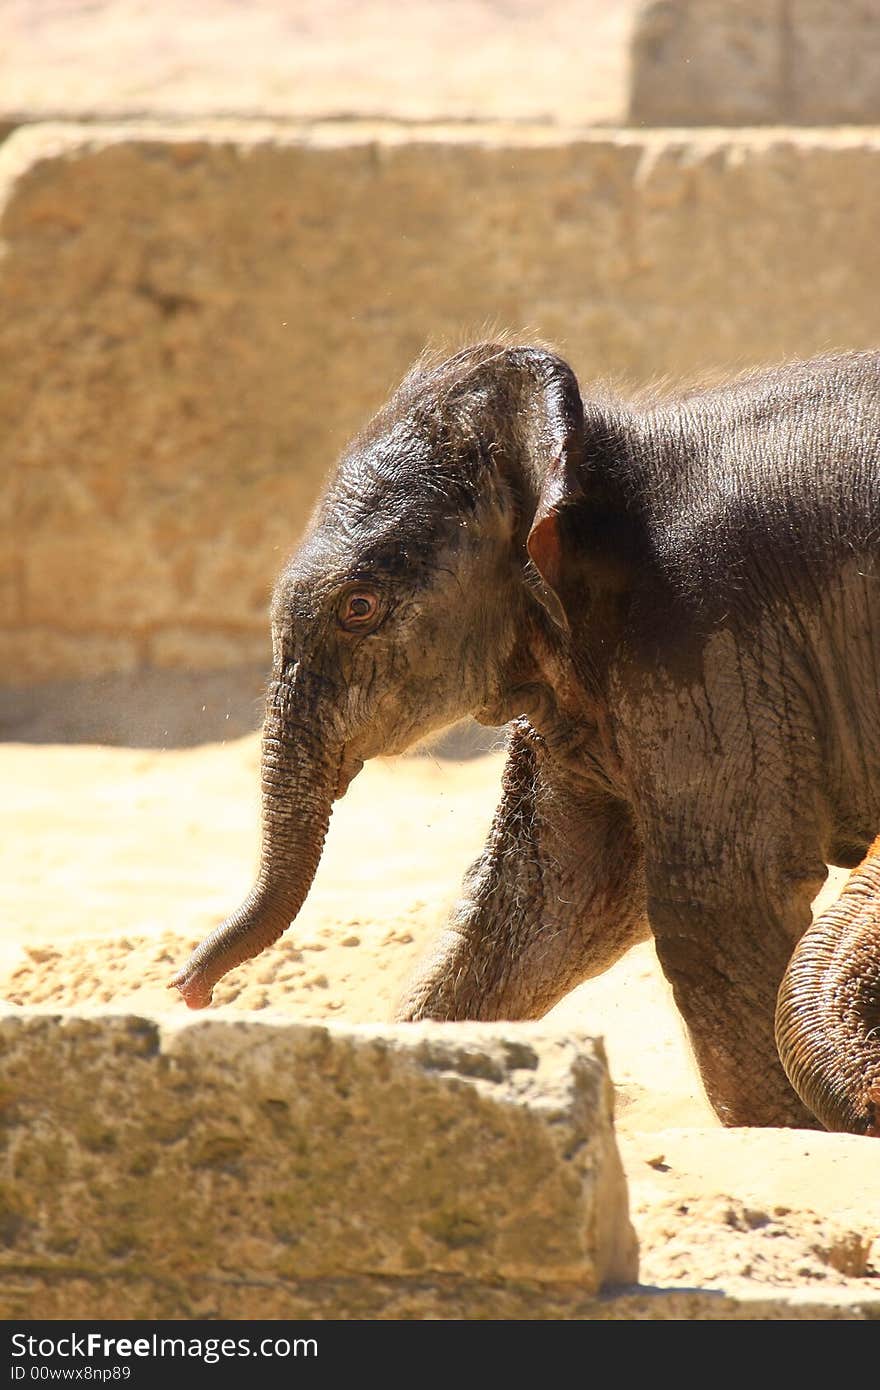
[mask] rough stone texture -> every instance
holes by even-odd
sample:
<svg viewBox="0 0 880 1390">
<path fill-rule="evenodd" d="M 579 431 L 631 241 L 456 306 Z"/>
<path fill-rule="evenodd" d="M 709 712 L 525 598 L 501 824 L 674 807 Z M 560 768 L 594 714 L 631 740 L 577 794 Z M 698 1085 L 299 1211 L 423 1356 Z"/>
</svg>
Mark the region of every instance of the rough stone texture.
<svg viewBox="0 0 880 1390">
<path fill-rule="evenodd" d="M 236 1022 L 206 1020 L 173 1027 L 137 1016 L 53 1014 L 10 1010 L 1 1023 L 3 1156 L 0 1183 L 0 1317 L 32 1318 L 581 1318 L 593 1320 L 877 1319 L 880 1294 L 850 1287 L 770 1287 L 735 1279 L 662 1287 L 620 1282 L 599 1291 L 599 1280 L 634 1280 L 637 1260 L 611 1118 L 610 1085 L 601 1044 L 526 1025 L 331 1029 L 245 1015 Z M 668 1137 L 677 1154 L 687 1147 L 687 1133 Z"/>
<path fill-rule="evenodd" d="M 0 151 L 0 301 L 0 673 L 2 683 L 15 684 L 163 664 L 195 668 L 268 660 L 267 600 L 273 578 L 297 538 L 324 474 L 345 443 L 429 340 L 454 345 L 498 324 L 549 338 L 568 356 L 583 378 L 709 375 L 773 358 L 875 343 L 880 309 L 874 192 L 880 171 L 880 136 L 824 133 L 595 135 L 571 140 L 534 131 L 432 129 L 413 140 L 389 128 L 201 129 L 32 127 L 14 133 Z"/>
<path fill-rule="evenodd" d="M 872 124 L 880 120 L 880 6 L 875 0 L 651 0 L 637 12 L 631 42 L 630 121 L 643 125 Z"/>
<path fill-rule="evenodd" d="M 612 1125 L 612 1093 L 601 1043 L 513 1027 L 332 1029 L 245 1017 L 233 1023 L 208 1020 L 171 1028 L 136 1016 L 80 1017 L 10 1012 L 2 1021 L 4 1154 L 0 1204 L 2 1317 L 280 1317 L 312 1310 L 326 1316 L 380 1315 L 373 1285 L 399 1310 L 403 1288 L 410 1316 L 420 1316 L 420 1288 L 438 1288 L 426 1301 L 473 1288 L 477 1306 L 492 1304 L 494 1284 L 509 1283 L 512 1302 L 549 1285 L 552 1297 L 595 1295 L 602 1283 L 635 1280 L 638 1261 Z"/>
</svg>

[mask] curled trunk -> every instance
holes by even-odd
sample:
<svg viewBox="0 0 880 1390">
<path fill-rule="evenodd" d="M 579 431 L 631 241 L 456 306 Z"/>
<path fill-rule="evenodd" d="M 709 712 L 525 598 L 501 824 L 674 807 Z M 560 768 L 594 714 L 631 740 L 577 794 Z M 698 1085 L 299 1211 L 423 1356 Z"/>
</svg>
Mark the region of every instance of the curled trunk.
<svg viewBox="0 0 880 1390">
<path fill-rule="evenodd" d="M 814 1114 L 830 1130 L 880 1137 L 880 841 L 876 841 L 864 862 L 854 871 L 837 901 L 818 918 L 796 947 L 779 991 L 776 1020 L 777 1045 L 784 1068 L 794 1088 Z"/>
<path fill-rule="evenodd" d="M 291 680 L 274 682 L 269 690 L 262 742 L 262 847 L 257 881 L 242 905 L 199 945 L 168 987 L 177 988 L 190 1008 L 199 1009 L 211 1003 L 213 987 L 224 974 L 275 942 L 297 915 L 309 891 L 320 860 L 334 798 L 340 792 L 341 746 L 325 748 L 314 731 L 317 724 L 305 722 L 306 707 L 301 682 L 294 670 Z"/>
</svg>

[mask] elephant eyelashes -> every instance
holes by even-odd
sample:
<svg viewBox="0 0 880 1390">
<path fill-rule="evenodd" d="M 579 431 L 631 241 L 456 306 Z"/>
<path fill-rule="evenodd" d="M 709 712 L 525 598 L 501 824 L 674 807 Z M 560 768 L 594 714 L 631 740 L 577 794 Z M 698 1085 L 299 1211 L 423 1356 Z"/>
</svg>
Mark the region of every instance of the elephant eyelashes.
<svg viewBox="0 0 880 1390">
<path fill-rule="evenodd" d="M 373 627 L 379 612 L 379 602 L 377 596 L 369 590 L 357 589 L 347 593 L 340 602 L 338 613 L 339 622 L 345 631 L 359 632 L 366 631 Z"/>
</svg>

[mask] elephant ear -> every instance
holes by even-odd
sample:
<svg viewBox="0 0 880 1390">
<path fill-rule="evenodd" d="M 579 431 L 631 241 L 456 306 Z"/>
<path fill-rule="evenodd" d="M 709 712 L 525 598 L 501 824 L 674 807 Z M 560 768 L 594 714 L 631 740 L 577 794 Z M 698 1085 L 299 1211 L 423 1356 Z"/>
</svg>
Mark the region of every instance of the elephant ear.
<svg viewBox="0 0 880 1390">
<path fill-rule="evenodd" d="M 564 548 L 561 519 L 566 510 L 585 500 L 581 477 L 584 461 L 584 409 L 576 378 L 567 364 L 549 354 L 544 354 L 540 372 L 541 410 L 537 413 L 541 423 L 535 443 L 536 462 L 543 473 L 536 507 L 526 541 L 527 552 L 540 580 L 531 587 L 559 627 L 568 632 L 569 625 L 559 593 L 563 584 Z"/>
<path fill-rule="evenodd" d="M 560 515 L 583 497 L 578 475 L 583 463 L 585 430 L 584 409 L 576 377 L 570 367 L 557 355 L 538 347 L 508 347 L 485 343 L 464 350 L 445 365 L 456 381 L 445 398 L 449 405 L 465 400 L 470 411 L 476 401 L 479 409 L 473 417 L 482 432 L 501 442 L 511 428 L 512 449 L 500 449 L 500 471 L 517 499 L 520 544 L 524 539 L 530 562 L 525 575 L 530 592 L 546 609 L 555 623 L 567 633 L 569 625 L 558 591 L 562 580 L 563 550 Z"/>
<path fill-rule="evenodd" d="M 584 495 L 580 482 L 567 457 L 561 454 L 552 459 L 538 500 L 538 504 L 526 543 L 528 554 L 542 581 L 556 600 L 551 611 L 556 617 L 555 608 L 562 606 L 557 595 L 563 581 L 563 544 L 560 525 L 560 517 L 565 508 L 582 499 Z"/>
</svg>

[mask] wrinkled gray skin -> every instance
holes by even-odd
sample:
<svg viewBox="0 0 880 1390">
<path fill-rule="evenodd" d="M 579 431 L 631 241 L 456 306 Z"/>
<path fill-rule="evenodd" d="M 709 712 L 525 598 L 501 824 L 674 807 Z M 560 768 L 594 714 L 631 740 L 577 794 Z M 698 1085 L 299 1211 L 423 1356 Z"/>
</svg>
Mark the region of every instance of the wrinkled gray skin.
<svg viewBox="0 0 880 1390">
<path fill-rule="evenodd" d="M 604 970 L 650 932 L 687 1024 L 710 1101 L 725 1124 L 810 1125 L 880 1133 L 880 939 L 875 908 L 880 862 L 869 856 L 833 909 L 810 930 L 810 905 L 830 864 L 859 866 L 880 827 L 880 356 L 860 353 L 787 366 L 707 392 L 643 405 L 582 397 L 569 367 L 544 350 L 482 343 L 438 364 L 419 364 L 338 465 L 302 545 L 279 580 L 272 608 L 274 660 L 263 742 L 264 837 L 259 879 L 244 905 L 198 949 L 173 982 L 193 1008 L 205 1006 L 219 977 L 275 940 L 297 914 L 317 867 L 332 804 L 368 757 L 396 752 L 468 713 L 491 726 L 513 720 L 501 800 L 484 851 L 467 874 L 461 903 L 401 1004 L 400 1019 L 536 1019 L 578 983 Z"/>
</svg>

